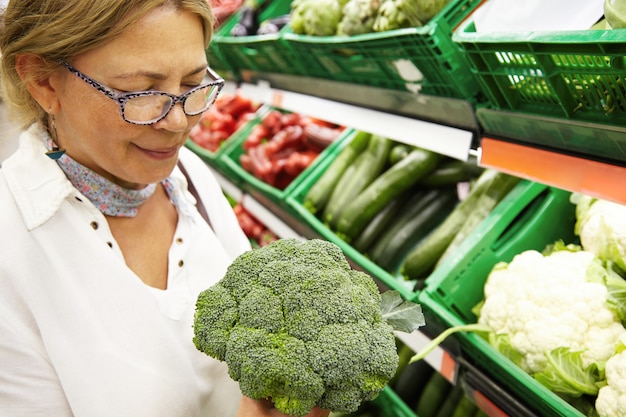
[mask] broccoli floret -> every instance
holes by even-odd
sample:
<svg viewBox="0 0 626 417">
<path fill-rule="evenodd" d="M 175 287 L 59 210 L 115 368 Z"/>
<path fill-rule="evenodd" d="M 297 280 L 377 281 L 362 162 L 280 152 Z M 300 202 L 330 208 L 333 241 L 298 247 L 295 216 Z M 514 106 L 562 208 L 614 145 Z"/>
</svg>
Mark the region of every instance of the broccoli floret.
<svg viewBox="0 0 626 417">
<path fill-rule="evenodd" d="M 234 260 L 221 280 L 199 296 L 194 325 L 194 342 L 198 350 L 227 363 L 231 378 L 238 381 L 243 394 L 255 399 L 271 398 L 276 408 L 289 415 L 304 416 L 315 406 L 339 412 L 355 412 L 362 402 L 374 399 L 396 372 L 398 359 L 393 328 L 384 321 L 381 312 L 381 295 L 373 279 L 365 273 L 353 270 L 339 247 L 328 241 L 316 239 L 302 241 L 295 239 L 281 239 L 264 247 L 246 252 Z"/>
</svg>

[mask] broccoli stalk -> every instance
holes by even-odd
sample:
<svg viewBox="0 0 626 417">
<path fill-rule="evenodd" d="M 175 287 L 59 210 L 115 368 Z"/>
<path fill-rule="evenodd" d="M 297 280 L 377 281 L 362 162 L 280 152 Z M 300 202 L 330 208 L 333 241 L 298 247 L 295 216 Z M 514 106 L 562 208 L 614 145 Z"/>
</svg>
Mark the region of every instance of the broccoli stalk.
<svg viewBox="0 0 626 417">
<path fill-rule="evenodd" d="M 413 315 L 415 325 L 401 330 L 406 331 L 424 324 L 420 308 L 408 308 L 406 303 L 398 303 L 396 297 L 382 297 L 373 279 L 367 274 L 352 269 L 339 247 L 330 242 L 317 239 L 302 241 L 295 239 L 281 239 L 264 247 L 246 252 L 234 260 L 221 280 L 200 294 L 196 306 L 193 341 L 198 350 L 227 363 L 231 379 L 238 381 L 243 394 L 253 399 L 271 399 L 278 410 L 290 415 L 303 416 L 316 406 L 338 412 L 355 412 L 363 401 L 373 400 L 394 375 L 398 364 L 394 328 L 382 315 L 393 316 L 395 320 Z M 400 308 L 389 309 L 380 307 L 382 298 L 391 298 Z"/>
</svg>

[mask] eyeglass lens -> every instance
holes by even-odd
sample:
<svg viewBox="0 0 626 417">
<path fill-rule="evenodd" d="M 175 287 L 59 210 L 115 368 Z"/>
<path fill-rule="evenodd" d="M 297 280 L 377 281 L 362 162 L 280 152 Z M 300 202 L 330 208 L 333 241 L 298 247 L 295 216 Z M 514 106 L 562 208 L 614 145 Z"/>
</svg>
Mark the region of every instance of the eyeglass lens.
<svg viewBox="0 0 626 417">
<path fill-rule="evenodd" d="M 124 116 L 128 121 L 142 123 L 153 121 L 161 118 L 170 111 L 173 101 L 170 97 L 164 94 L 155 93 L 157 94 L 137 96 L 126 101 L 124 105 Z M 210 85 L 194 91 L 185 98 L 183 105 L 183 109 L 186 115 L 196 115 L 208 109 L 214 100 L 219 88 L 214 85 Z"/>
</svg>

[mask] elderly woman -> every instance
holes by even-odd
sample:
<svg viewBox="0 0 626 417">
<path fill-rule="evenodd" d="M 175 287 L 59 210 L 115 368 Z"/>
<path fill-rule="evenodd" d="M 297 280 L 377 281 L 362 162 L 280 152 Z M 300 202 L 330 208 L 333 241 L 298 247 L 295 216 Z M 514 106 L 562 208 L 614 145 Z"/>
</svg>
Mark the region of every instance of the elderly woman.
<svg viewBox="0 0 626 417">
<path fill-rule="evenodd" d="M 256 416 L 283 415 L 270 407 L 271 402 L 242 398 L 236 383 L 229 378 L 224 365 L 197 351 L 193 344 L 193 316 L 198 293 L 220 279 L 233 258 L 251 248 L 219 187 L 206 166 L 183 146 L 191 130 L 218 95 L 224 82 L 208 65 L 205 50 L 211 38 L 214 19 L 206 0 L 11 0 L 5 10 L 1 38 L 3 100 L 24 129 L 19 138 L 19 149 L 3 163 L 0 172 L 0 232 L 3 236 L 0 254 L 0 416 L 109 417 Z M 201 198 L 190 193 L 188 184 L 194 184 Z M 208 223 L 198 210 L 202 205 L 208 214 Z M 314 410 L 311 415 L 328 415 L 328 411 Z"/>
</svg>

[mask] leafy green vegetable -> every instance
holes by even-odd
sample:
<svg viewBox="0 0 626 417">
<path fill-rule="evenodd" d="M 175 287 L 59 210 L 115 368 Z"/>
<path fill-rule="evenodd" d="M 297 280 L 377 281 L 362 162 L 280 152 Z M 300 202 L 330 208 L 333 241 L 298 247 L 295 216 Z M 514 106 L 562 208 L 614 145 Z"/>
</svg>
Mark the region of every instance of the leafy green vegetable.
<svg viewBox="0 0 626 417">
<path fill-rule="evenodd" d="M 426 324 L 425 323 L 424 316 L 420 305 L 403 299 L 398 291 L 394 290 L 389 290 L 381 293 L 381 309 L 383 320 L 392 326 L 395 330 L 409 333 Z"/>
<path fill-rule="evenodd" d="M 316 239 L 305 241 L 294 239 L 281 239 L 266 246 L 246 252 L 234 260 L 221 280 L 201 293 L 196 304 L 193 341 L 198 350 L 227 363 L 230 376 L 238 382 L 244 395 L 256 399 L 271 398 L 276 408 L 289 415 L 304 416 L 315 406 L 335 411 L 354 412 L 363 401 L 373 400 L 394 375 L 398 364 L 394 329 L 383 317 L 381 306 L 382 297 L 374 280 L 364 272 L 353 270 L 339 247 L 328 241 Z M 415 308 L 391 298 L 394 306 L 384 307 L 391 321 L 413 329 L 407 322 L 411 318 L 424 319 Z"/>
</svg>

